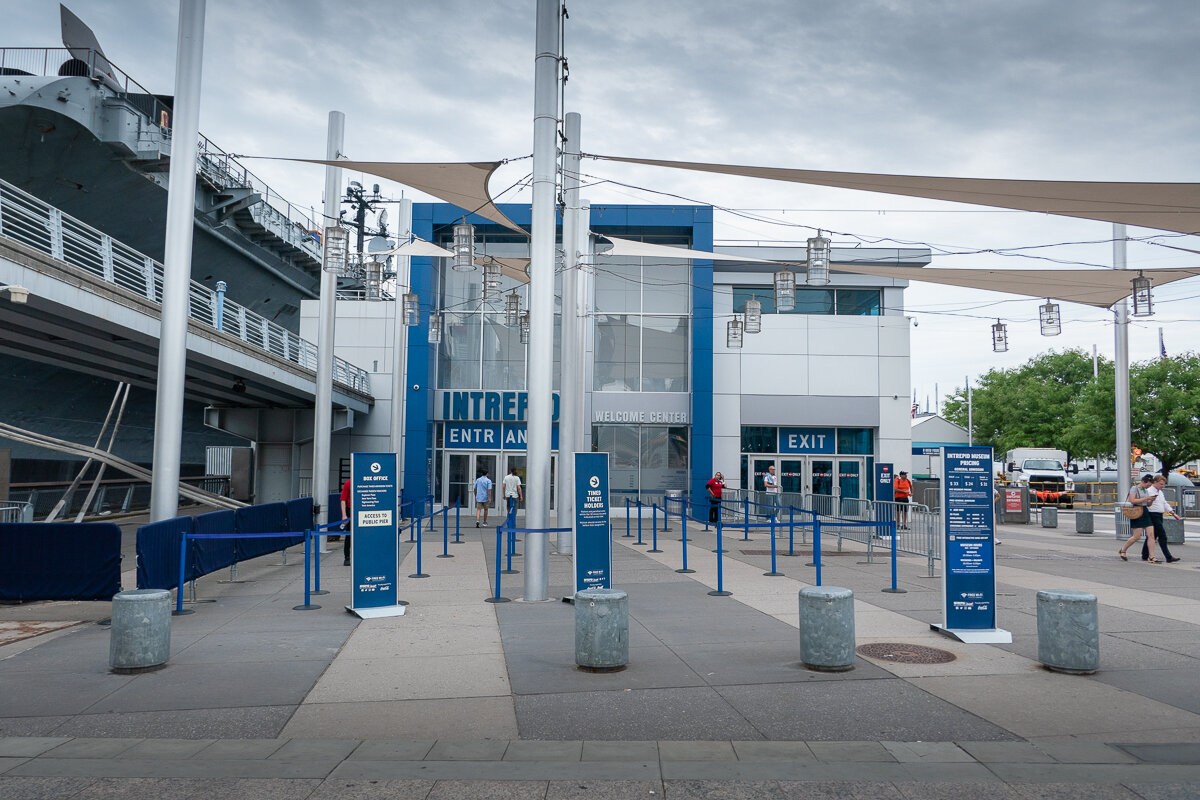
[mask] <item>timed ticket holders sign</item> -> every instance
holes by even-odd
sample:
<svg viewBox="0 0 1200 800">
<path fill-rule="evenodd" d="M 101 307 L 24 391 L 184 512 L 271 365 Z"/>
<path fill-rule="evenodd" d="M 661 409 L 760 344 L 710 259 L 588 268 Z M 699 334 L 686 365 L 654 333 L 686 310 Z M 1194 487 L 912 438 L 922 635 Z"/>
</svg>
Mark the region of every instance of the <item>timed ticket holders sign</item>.
<svg viewBox="0 0 1200 800">
<path fill-rule="evenodd" d="M 575 462 L 574 587 L 576 592 L 591 588 L 611 588 L 612 558 L 609 510 L 609 484 L 608 453 L 586 453 L 574 453 Z"/>
<path fill-rule="evenodd" d="M 404 614 L 404 606 L 397 604 L 398 547 L 397 532 L 397 459 L 395 453 L 355 453 L 351 454 L 351 548 L 352 604 L 346 608 L 362 618 L 395 616 Z"/>
<path fill-rule="evenodd" d="M 992 461 L 992 448 L 980 446 L 951 446 L 941 448 L 944 475 L 941 486 L 943 568 L 942 583 L 943 623 L 931 628 L 961 641 L 971 643 L 1012 643 L 1011 632 L 996 627 L 995 542 Z"/>
</svg>

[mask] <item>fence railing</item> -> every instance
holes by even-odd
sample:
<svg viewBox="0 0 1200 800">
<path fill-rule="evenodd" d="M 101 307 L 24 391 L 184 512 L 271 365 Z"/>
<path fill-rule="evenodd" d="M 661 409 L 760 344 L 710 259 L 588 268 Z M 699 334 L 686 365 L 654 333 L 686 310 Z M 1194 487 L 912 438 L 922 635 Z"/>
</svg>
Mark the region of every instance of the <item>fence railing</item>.
<svg viewBox="0 0 1200 800">
<path fill-rule="evenodd" d="M 30 522 L 34 522 L 33 509 L 31 504 L 27 502 L 19 502 L 9 500 L 5 501 L 0 501 L 0 523 L 9 523 Z"/>
<path fill-rule="evenodd" d="M 125 478 L 102 480 L 85 514 L 90 516 L 127 513 L 147 509 L 150 503 L 150 484 Z M 70 482 L 23 484 L 14 484 L 10 490 L 11 500 L 29 506 L 30 520 L 46 517 L 70 489 Z M 229 478 L 225 476 L 198 476 L 180 478 L 183 482 L 209 492 L 225 496 L 229 496 Z M 86 481 L 67 497 L 60 518 L 65 519 L 77 516 L 87 498 L 90 481 Z M 0 521 L 23 521 L 5 519 L 0 516 Z M 191 502 L 183 499 L 184 505 Z"/>
<path fill-rule="evenodd" d="M 0 181 L 0 235 L 40 251 L 68 264 L 86 271 L 108 283 L 136 293 L 155 303 L 162 304 L 163 265 L 64 213 L 7 182 Z M 241 339 L 246 344 L 315 371 L 317 367 L 317 348 L 294 333 L 234 302 L 227 300 L 224 295 L 193 280 L 189 288 L 189 318 Z M 366 394 L 370 394 L 369 373 L 339 358 L 335 358 L 333 381 Z"/>
</svg>

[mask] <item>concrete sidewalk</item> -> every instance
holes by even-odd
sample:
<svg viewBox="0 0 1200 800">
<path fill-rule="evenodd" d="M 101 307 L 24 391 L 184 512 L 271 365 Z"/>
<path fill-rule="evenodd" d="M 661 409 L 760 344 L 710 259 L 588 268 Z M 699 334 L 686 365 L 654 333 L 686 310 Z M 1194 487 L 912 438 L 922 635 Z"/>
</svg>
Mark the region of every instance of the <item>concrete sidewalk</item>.
<svg viewBox="0 0 1200 800">
<path fill-rule="evenodd" d="M 630 666 L 620 673 L 590 674 L 574 668 L 574 608 L 562 602 L 491 604 L 495 541 L 492 531 L 469 529 L 444 560 L 439 530 L 421 551 L 428 579 L 415 579 L 414 546 L 405 543 L 399 594 L 411 603 L 405 616 L 361 621 L 343 611 L 350 589 L 339 551 L 324 557 L 319 611 L 292 611 L 302 600 L 302 568 L 273 554 L 240 567 L 241 584 L 213 575 L 199 581 L 196 614 L 173 619 L 172 659 L 164 669 L 138 675 L 109 674 L 105 604 L 52 603 L 0 608 L 0 621 L 80 623 L 0 646 L 0 797 L 80 796 L 497 797 L 646 796 L 907 797 L 958 796 L 981 789 L 996 797 L 1200 797 L 1200 575 L 1183 546 L 1179 565 L 1119 561 L 1114 532 L 1085 535 L 1031 526 L 1004 526 L 997 558 L 1000 625 L 1014 632 L 1012 645 L 964 645 L 933 633 L 928 624 L 940 620 L 940 586 L 921 559 L 900 559 L 901 594 L 884 594 L 891 573 L 885 559 L 866 564 L 861 545 L 824 543 L 823 583 L 855 590 L 857 644 L 881 644 L 888 657 L 860 658 L 851 673 L 817 673 L 798 666 L 797 591 L 814 580 L 807 543 L 777 562 L 785 577 L 771 577 L 768 536 L 727 536 L 723 579 L 731 598 L 706 594 L 716 583 L 715 536 L 689 524 L 689 576 L 676 573 L 682 557 L 677 522 L 653 554 L 618 530 L 614 540 L 614 583 L 630 597 Z M 1093 591 L 1100 600 L 1102 670 L 1089 677 L 1050 674 L 1036 663 L 1035 591 L 1065 588 Z M 569 594 L 569 560 L 551 555 L 551 597 Z M 899 663 L 921 646 L 949 654 L 947 663 Z M 523 574 L 503 576 L 503 594 L 520 597 Z"/>
</svg>

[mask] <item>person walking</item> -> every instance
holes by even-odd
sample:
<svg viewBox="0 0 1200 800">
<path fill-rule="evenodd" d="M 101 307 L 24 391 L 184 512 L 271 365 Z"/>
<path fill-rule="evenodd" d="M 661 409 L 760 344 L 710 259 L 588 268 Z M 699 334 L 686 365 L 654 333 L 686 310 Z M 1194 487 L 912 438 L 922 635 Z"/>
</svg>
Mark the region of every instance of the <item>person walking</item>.
<svg viewBox="0 0 1200 800">
<path fill-rule="evenodd" d="M 710 504 L 709 515 L 709 523 L 716 524 L 719 518 L 722 493 L 724 486 L 723 475 L 719 471 L 706 483 L 706 489 L 709 499 Z"/>
<path fill-rule="evenodd" d="M 908 505 L 911 500 L 913 486 L 906 471 L 900 470 L 893 484 L 893 492 L 897 510 L 897 520 L 901 529 L 908 529 Z"/>
<path fill-rule="evenodd" d="M 1127 498 L 1130 507 L 1142 509 L 1139 516 L 1129 518 L 1131 535 L 1117 553 L 1123 561 L 1127 561 L 1127 550 L 1145 536 L 1142 548 L 1142 559 L 1158 564 L 1154 557 L 1152 519 L 1147 508 L 1154 499 L 1150 491 L 1154 480 L 1152 473 L 1145 473 L 1139 482 L 1130 488 Z"/>
<path fill-rule="evenodd" d="M 488 512 L 493 500 L 493 494 L 494 484 L 488 476 L 488 468 L 481 468 L 480 473 L 473 485 L 476 509 L 476 517 L 475 528 L 481 527 L 481 516 L 483 526 L 487 525 Z"/>
<path fill-rule="evenodd" d="M 515 517 L 519 502 L 523 502 L 523 486 L 516 466 L 510 466 L 509 474 L 504 477 L 503 481 L 504 495 L 506 500 L 507 514 L 511 517 Z"/>
<path fill-rule="evenodd" d="M 1163 521 L 1164 514 L 1169 513 L 1178 520 L 1182 519 L 1166 499 L 1164 490 L 1167 483 L 1167 478 L 1161 474 L 1154 476 L 1154 482 L 1150 492 L 1153 496 L 1153 500 L 1147 509 L 1152 521 L 1155 538 L 1166 562 L 1173 563 L 1182 560 L 1171 554 L 1168 544 L 1165 528 Z M 1150 561 L 1156 561 L 1151 556 Z"/>
</svg>

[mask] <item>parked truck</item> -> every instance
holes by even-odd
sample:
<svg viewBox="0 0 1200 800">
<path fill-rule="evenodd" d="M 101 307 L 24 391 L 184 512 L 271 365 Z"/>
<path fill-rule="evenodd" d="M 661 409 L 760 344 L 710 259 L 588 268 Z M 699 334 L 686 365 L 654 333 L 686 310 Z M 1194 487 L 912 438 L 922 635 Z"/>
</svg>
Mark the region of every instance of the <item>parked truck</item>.
<svg viewBox="0 0 1200 800">
<path fill-rule="evenodd" d="M 1042 505 L 1063 505 L 1068 508 L 1073 507 L 1074 481 L 1072 476 L 1078 469 L 1073 466 L 1069 474 L 1067 466 L 1069 462 L 1066 451 L 1048 448 L 1016 448 L 1007 452 L 1005 456 L 1005 478 L 1009 484 L 1031 489 L 1031 503 Z"/>
</svg>

